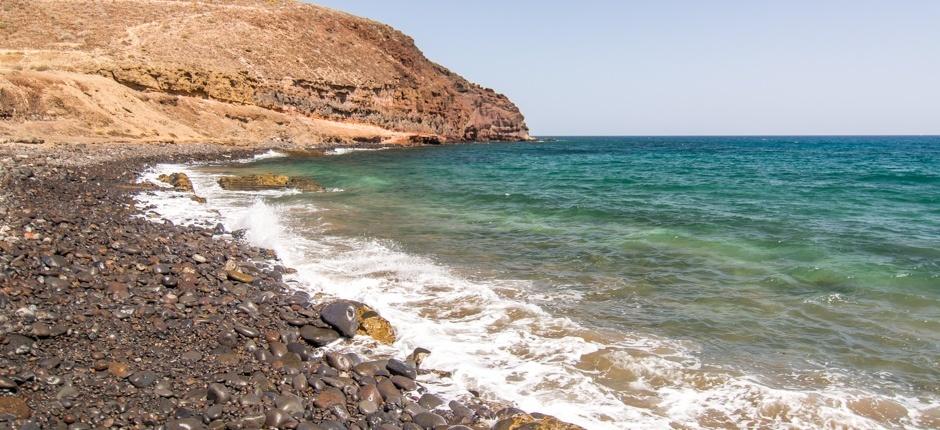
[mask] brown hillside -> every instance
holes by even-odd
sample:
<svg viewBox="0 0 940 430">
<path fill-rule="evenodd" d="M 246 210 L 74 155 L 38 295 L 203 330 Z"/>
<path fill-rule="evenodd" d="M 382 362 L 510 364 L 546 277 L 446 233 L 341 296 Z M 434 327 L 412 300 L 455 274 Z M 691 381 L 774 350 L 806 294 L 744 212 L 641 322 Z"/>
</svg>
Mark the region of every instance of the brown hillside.
<svg viewBox="0 0 940 430">
<path fill-rule="evenodd" d="M 277 137 L 309 141 L 326 138 L 412 141 L 435 136 L 447 140 L 525 139 L 529 137 L 521 112 L 504 96 L 470 82 L 425 58 L 409 37 L 386 25 L 319 6 L 292 1 L 38 0 L 4 0 L 0 6 L 0 134 L 61 136 L 81 140 L 135 139 L 156 140 L 247 140 Z"/>
</svg>

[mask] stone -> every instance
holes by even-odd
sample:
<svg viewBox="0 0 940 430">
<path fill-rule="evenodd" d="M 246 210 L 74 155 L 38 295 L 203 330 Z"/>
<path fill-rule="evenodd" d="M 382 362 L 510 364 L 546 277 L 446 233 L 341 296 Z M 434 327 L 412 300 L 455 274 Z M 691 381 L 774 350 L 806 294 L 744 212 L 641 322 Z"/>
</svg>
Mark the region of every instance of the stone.
<svg viewBox="0 0 940 430">
<path fill-rule="evenodd" d="M 391 325 L 389 321 L 382 317 L 371 308 L 365 305 L 359 305 L 356 310 L 357 319 L 359 323 L 358 334 L 366 335 L 384 344 L 393 344 L 396 340 L 396 334 L 394 329 Z"/>
<path fill-rule="evenodd" d="M 381 379 L 376 386 L 386 403 L 395 404 L 400 404 L 402 400 L 402 396 L 398 388 L 387 379 Z"/>
<path fill-rule="evenodd" d="M 15 396 L 0 396 L 0 416 L 8 414 L 11 415 L 17 419 L 25 419 L 30 417 L 32 413 L 31 409 L 23 398 Z"/>
<path fill-rule="evenodd" d="M 367 400 L 361 400 L 358 404 L 359 411 L 364 414 L 371 414 L 377 412 L 378 406 L 375 401 Z"/>
<path fill-rule="evenodd" d="M 199 420 L 195 418 L 184 418 L 180 419 L 168 420 L 166 424 L 166 430 L 201 430 L 206 428 L 203 423 Z"/>
<path fill-rule="evenodd" d="M 444 404 L 445 402 L 442 398 L 434 394 L 427 393 L 419 397 L 418 404 L 427 409 L 432 410 Z"/>
<path fill-rule="evenodd" d="M 428 412 L 424 412 L 426 413 L 421 413 L 413 417 L 413 422 L 424 429 L 429 430 L 433 429 L 438 426 L 443 426 L 447 424 L 446 420 L 442 417 L 434 413 Z"/>
<path fill-rule="evenodd" d="M 416 369 L 410 365 L 406 363 L 396 359 L 389 359 L 386 367 L 391 374 L 403 376 L 412 379 L 416 379 L 417 375 Z"/>
<path fill-rule="evenodd" d="M 181 172 L 177 172 L 179 173 L 165 174 L 158 176 L 158 180 L 171 185 L 177 191 L 191 192 L 194 190 L 192 182 L 186 174 Z"/>
<path fill-rule="evenodd" d="M 335 388 L 326 388 L 314 397 L 313 402 L 315 406 L 321 409 L 327 409 L 336 405 L 345 405 L 346 400 L 344 394 L 339 390 Z"/>
<path fill-rule="evenodd" d="M 240 282 L 245 283 L 251 283 L 254 281 L 254 277 L 245 273 L 241 272 L 237 270 L 227 270 L 226 275 L 229 279 Z"/>
<path fill-rule="evenodd" d="M 226 176 L 219 179 L 218 184 L 225 190 L 251 191 L 256 190 L 272 190 L 293 188 L 303 191 L 322 191 L 323 187 L 308 178 L 298 177 L 290 177 L 285 175 L 265 174 L 258 175 L 234 176 Z"/>
<path fill-rule="evenodd" d="M 146 388 L 152 385 L 156 380 L 158 376 L 155 372 L 149 371 L 140 371 L 132 374 L 128 377 L 128 381 L 133 385 L 138 388 Z"/>
<path fill-rule="evenodd" d="M 234 330 L 243 336 L 251 338 L 256 338 L 261 334 L 257 330 L 240 324 L 234 324 Z"/>
<path fill-rule="evenodd" d="M 306 325 L 300 328 L 300 336 L 306 341 L 318 347 L 325 346 L 335 341 L 341 337 L 337 331 L 330 329 L 317 327 L 309 325 Z"/>
<path fill-rule="evenodd" d="M 349 337 L 354 337 L 359 327 L 355 308 L 352 303 L 344 301 L 338 301 L 329 304 L 319 311 L 321 319 L 335 329 L 344 336 Z"/>
<path fill-rule="evenodd" d="M 417 383 L 413 379 L 399 375 L 393 375 L 389 378 L 394 385 L 404 391 L 413 391 L 417 389 Z"/>
<path fill-rule="evenodd" d="M 277 409 L 269 409 L 265 414 L 265 419 L 264 426 L 268 428 L 278 428 L 284 424 L 289 418 L 287 414 L 281 410 Z"/>
<path fill-rule="evenodd" d="M 303 399 L 298 396 L 290 394 L 285 394 L 275 397 L 275 406 L 280 410 L 289 415 L 303 414 L 305 408 Z"/>
<path fill-rule="evenodd" d="M 131 375 L 132 371 L 127 363 L 119 362 L 110 362 L 107 367 L 109 373 L 118 378 L 122 379 L 126 378 Z"/>
<path fill-rule="evenodd" d="M 217 383 L 210 383 L 207 389 L 207 400 L 212 403 L 217 404 L 225 404 L 231 399 L 231 395 L 224 385 Z"/>
</svg>

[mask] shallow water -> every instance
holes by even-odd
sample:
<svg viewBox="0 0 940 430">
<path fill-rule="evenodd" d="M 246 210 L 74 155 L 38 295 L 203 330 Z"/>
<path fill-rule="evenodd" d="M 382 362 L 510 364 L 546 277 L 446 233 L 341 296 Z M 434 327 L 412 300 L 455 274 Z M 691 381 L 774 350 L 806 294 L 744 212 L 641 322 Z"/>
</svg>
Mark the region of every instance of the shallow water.
<svg viewBox="0 0 940 430">
<path fill-rule="evenodd" d="M 325 158 L 263 158 L 247 164 L 196 169 L 195 185 L 232 228 L 248 227 L 250 240 L 273 248 L 300 271 L 298 281 L 306 288 L 374 303 L 405 334 L 396 348 L 430 347 L 429 366 L 457 371 L 451 380 L 433 382 L 456 394 L 468 388 L 594 428 L 661 427 L 927 428 L 940 426 L 940 158 L 940 137 L 648 138 L 564 138 L 542 143 L 468 145 L 374 152 L 355 151 Z M 332 191 L 325 193 L 230 193 L 213 185 L 216 175 L 259 172 L 312 176 Z"/>
</svg>

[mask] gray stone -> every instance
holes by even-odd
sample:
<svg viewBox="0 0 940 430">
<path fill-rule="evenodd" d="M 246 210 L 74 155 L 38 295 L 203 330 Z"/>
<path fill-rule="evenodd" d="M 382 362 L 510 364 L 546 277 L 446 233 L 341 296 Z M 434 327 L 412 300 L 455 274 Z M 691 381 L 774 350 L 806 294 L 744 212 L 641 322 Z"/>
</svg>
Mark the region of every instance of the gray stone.
<svg viewBox="0 0 940 430">
<path fill-rule="evenodd" d="M 358 329 L 359 323 L 356 315 L 355 306 L 348 302 L 342 301 L 338 301 L 325 306 L 320 312 L 321 319 L 335 329 L 344 336 L 349 337 L 353 337 Z"/>
</svg>

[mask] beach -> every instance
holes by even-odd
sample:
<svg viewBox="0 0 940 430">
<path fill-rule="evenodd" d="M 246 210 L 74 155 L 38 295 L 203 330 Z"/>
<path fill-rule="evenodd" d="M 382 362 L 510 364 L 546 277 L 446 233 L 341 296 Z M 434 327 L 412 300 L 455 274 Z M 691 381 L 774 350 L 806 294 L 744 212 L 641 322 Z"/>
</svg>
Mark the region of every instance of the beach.
<svg viewBox="0 0 940 430">
<path fill-rule="evenodd" d="M 17 428 L 488 428 L 504 417 L 504 427 L 529 422 L 567 426 L 547 417 L 474 400 L 470 394 L 462 402 L 433 395 L 420 381 L 431 370 L 419 366 L 426 352 L 394 357 L 374 355 L 367 347 L 356 352 L 332 352 L 322 347 L 342 341 L 337 327 L 351 328 L 325 315 L 339 308 L 339 321 L 363 304 L 316 301 L 281 280 L 292 271 L 278 263 L 273 252 L 237 241 L 220 226 L 211 229 L 148 220 L 135 205 L 134 194 L 158 188 L 139 176 L 153 162 L 241 159 L 263 151 L 210 145 L 89 147 L 82 155 L 77 147 L 3 146 L 3 330 L 0 417 Z"/>
</svg>

